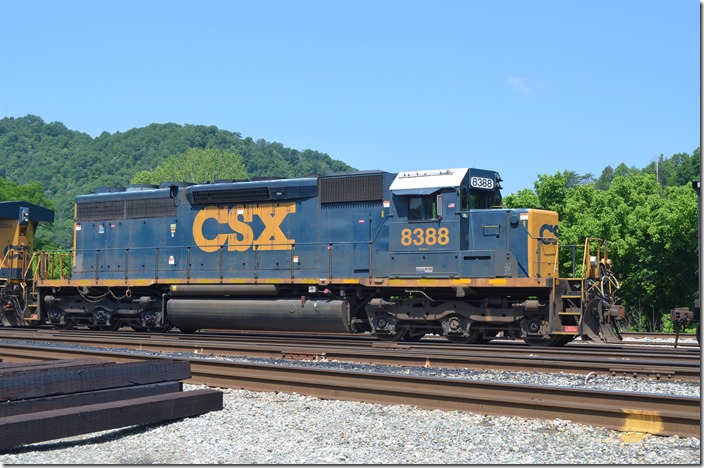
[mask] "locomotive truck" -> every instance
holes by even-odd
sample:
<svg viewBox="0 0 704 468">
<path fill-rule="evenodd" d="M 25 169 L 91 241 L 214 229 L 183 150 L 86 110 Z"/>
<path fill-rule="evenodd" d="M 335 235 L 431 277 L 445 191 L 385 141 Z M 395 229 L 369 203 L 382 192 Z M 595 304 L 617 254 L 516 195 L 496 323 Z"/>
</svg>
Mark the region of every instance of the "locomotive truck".
<svg viewBox="0 0 704 468">
<path fill-rule="evenodd" d="M 383 340 L 418 340 L 426 334 L 444 335 L 450 342 L 483 343 L 497 336 L 520 338 L 535 346 L 560 346 L 578 337 L 609 342 L 621 340 L 617 323 L 625 315 L 614 294 L 618 288 L 603 240 L 586 239 L 580 275 L 562 278 L 558 273 L 558 214 L 540 209 L 502 209 L 500 175 L 494 171 L 471 168 L 400 172 L 366 171 L 299 178 L 216 182 L 203 184 L 169 183 L 100 189 L 75 199 L 74 246 L 69 252 L 31 252 L 32 236 L 38 222 L 52 222 L 50 210 L 22 202 L 0 203 L 5 249 L 0 290 L 4 326 L 46 324 L 61 329 L 83 326 L 95 330 L 114 330 L 126 326 L 138 331 L 166 331 L 175 327 L 186 333 L 212 329 L 355 333 L 369 333 Z"/>
</svg>

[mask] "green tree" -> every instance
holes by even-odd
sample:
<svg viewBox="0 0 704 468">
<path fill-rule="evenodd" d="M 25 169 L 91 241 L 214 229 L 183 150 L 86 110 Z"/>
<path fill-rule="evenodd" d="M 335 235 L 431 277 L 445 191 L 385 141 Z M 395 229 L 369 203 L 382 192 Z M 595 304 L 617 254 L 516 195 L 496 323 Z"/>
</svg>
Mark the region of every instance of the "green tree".
<svg viewBox="0 0 704 468">
<path fill-rule="evenodd" d="M 666 159 L 662 153 L 657 160 L 652 162 L 643 169 L 643 173 L 655 174 L 659 183 L 664 186 L 681 186 L 687 184 L 693 180 L 698 180 L 700 176 L 701 159 L 700 148 L 696 148 L 691 156 L 686 153 L 677 153 Z"/>
<path fill-rule="evenodd" d="M 54 209 L 54 204 L 44 193 L 42 186 L 38 183 L 31 183 L 22 185 L 12 182 L 0 177 L 0 201 L 13 201 L 20 200 L 25 201 L 45 207 L 50 209 Z"/>
<path fill-rule="evenodd" d="M 561 212 L 564 205 L 567 194 L 574 184 L 568 183 L 575 180 L 574 173 L 566 170 L 553 175 L 539 174 L 538 179 L 535 183 L 535 191 L 538 197 L 541 206 L 548 210 Z"/>
<path fill-rule="evenodd" d="M 515 194 L 506 195 L 503 199 L 504 206 L 508 208 L 541 208 L 540 201 L 536 193 L 530 189 L 521 189 Z"/>
<path fill-rule="evenodd" d="M 608 164 L 603 170 L 599 178 L 595 183 L 595 187 L 601 190 L 608 190 L 612 181 L 614 177 L 614 172 L 613 168 Z"/>
<path fill-rule="evenodd" d="M 167 160 L 152 171 L 142 171 L 136 174 L 133 180 L 134 184 L 158 184 L 162 182 L 189 182 L 198 183 L 211 182 L 221 179 L 246 179 L 248 176 L 241 156 L 237 154 L 215 149 L 201 149 L 191 148 L 185 152 L 171 156 Z"/>
<path fill-rule="evenodd" d="M 613 173 L 614 178 L 615 177 L 628 177 L 629 175 L 636 174 L 640 172 L 637 168 L 633 167 L 630 168 L 623 163 L 620 163 L 616 168 Z"/>
</svg>

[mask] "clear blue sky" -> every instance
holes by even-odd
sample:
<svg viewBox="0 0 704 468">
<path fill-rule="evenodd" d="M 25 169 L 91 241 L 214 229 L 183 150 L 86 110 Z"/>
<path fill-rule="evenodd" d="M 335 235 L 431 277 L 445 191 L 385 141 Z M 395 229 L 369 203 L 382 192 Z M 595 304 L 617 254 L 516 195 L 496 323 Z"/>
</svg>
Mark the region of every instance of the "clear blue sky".
<svg viewBox="0 0 704 468">
<path fill-rule="evenodd" d="M 567 169 L 598 176 L 606 165 L 646 166 L 658 156 L 693 151 L 700 143 L 700 3 L 694 0 L 495 1 L 485 0 L 249 0 L 190 1 L 174 0 L 0 0 L 0 117 L 20 117 L 31 113 L 93 136 L 159 123 L 211 125 L 301 150 L 315 149 L 360 169 L 382 169 L 390 172 L 472 166 L 496 170 L 503 175 L 505 194 L 532 187 L 538 175 Z"/>
</svg>

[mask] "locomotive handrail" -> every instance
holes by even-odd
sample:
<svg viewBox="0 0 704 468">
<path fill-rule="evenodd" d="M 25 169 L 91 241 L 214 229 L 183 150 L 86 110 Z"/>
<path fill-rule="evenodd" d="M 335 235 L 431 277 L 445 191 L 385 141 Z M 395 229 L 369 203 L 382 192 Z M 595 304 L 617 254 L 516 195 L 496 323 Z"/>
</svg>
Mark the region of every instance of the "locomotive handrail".
<svg viewBox="0 0 704 468">
<path fill-rule="evenodd" d="M 581 244 L 563 244 L 558 238 L 557 241 L 559 248 L 570 248 L 572 255 L 571 269 L 572 267 L 571 278 L 573 279 L 588 278 L 593 278 L 597 276 L 590 265 L 590 249 L 593 241 L 597 241 L 599 244 L 598 252 L 596 257 L 599 258 L 603 249 L 604 256 L 597 264 L 597 266 L 604 261 L 609 262 L 609 258 L 605 255 L 607 251 L 605 247 L 606 241 L 602 239 L 589 237 L 585 239 L 585 242 Z M 577 268 L 577 249 L 583 249 L 583 260 L 581 266 L 580 276 L 577 276 L 576 266 Z M 556 239 L 549 236 L 549 238 L 533 238 L 536 239 Z"/>
<path fill-rule="evenodd" d="M 572 253 L 571 270 L 571 274 L 570 278 L 577 279 L 586 278 L 587 269 L 585 269 L 584 258 L 584 253 L 582 254 L 583 258 L 583 262 L 579 265 L 580 269 L 578 277 L 577 268 L 578 265 L 577 260 L 577 249 L 583 250 L 587 250 L 585 243 L 579 244 L 565 244 L 559 243 L 560 247 L 566 248 L 570 249 Z"/>
<path fill-rule="evenodd" d="M 35 258 L 37 262 L 40 257 L 41 253 L 39 252 L 34 252 L 28 264 L 27 263 L 27 268 L 24 270 L 23 277 L 26 280 L 28 276 L 30 270 L 32 270 L 33 276 L 35 276 L 35 272 L 32 268 L 36 266 L 35 263 Z"/>
<path fill-rule="evenodd" d="M 392 216 L 394 215 L 390 214 L 388 215 L 383 217 L 382 221 L 379 226 L 373 238 L 369 240 L 369 244 L 372 245 L 375 243 L 378 238 L 380 234 L 382 229 L 386 223 L 389 218 L 394 217 Z"/>
<path fill-rule="evenodd" d="M 2 261 L 0 264 L 0 269 L 6 268 L 5 267 L 5 263 L 10 252 L 10 250 L 8 249 L 4 256 Z"/>
<path fill-rule="evenodd" d="M 559 246 L 559 240 L 553 237 L 542 237 L 544 236 L 536 237 L 530 236 L 530 233 L 528 233 L 531 238 L 536 240 L 538 245 L 537 256 L 537 273 L 540 278 L 541 270 L 541 249 L 543 244 L 554 244 Z M 557 253 L 555 256 L 555 260 L 553 263 L 553 270 L 552 268 L 553 277 L 559 277 L 559 256 Z M 556 242 L 542 242 L 544 241 L 558 241 Z"/>
<path fill-rule="evenodd" d="M 11 249 L 8 249 L 5 254 L 1 263 L 0 264 L 0 269 L 2 269 L 6 268 L 5 265 L 5 263 L 8 257 L 12 251 Z M 7 268 L 11 268 L 9 265 Z M 8 275 L 11 276 L 11 275 L 12 274 Z"/>
<path fill-rule="evenodd" d="M 22 279 L 25 278 L 24 273 L 24 266 L 27 265 L 27 257 L 29 253 L 27 250 L 15 250 L 8 248 L 0 264 L 0 270 L 5 268 L 9 269 L 8 279 L 13 277 L 13 270 L 19 270 Z M 21 265 L 14 266 L 18 264 Z"/>
<path fill-rule="evenodd" d="M 128 281 L 134 272 L 151 276 L 157 281 L 168 269 L 160 265 L 160 259 L 168 259 L 172 252 L 181 259 L 176 263 L 186 279 L 190 279 L 195 274 L 191 262 L 193 255 L 192 251 L 195 247 L 204 248 L 216 248 L 218 252 L 212 264 L 215 279 L 222 281 L 226 273 L 228 252 L 226 250 L 227 244 L 222 245 L 213 243 L 212 245 L 190 245 L 126 248 L 77 249 L 69 251 L 44 251 L 40 253 L 39 270 L 41 279 L 70 279 L 77 273 L 91 275 L 96 281 L 106 274 L 113 274 L 108 278 Z M 290 268 L 294 275 L 295 264 L 293 260 L 297 248 L 319 246 L 331 250 L 344 246 L 367 244 L 372 247 L 381 232 L 381 226 L 370 240 L 361 242 L 349 241 L 330 243 L 312 242 L 284 244 L 291 249 Z M 537 275 L 544 274 L 542 262 L 545 255 L 544 243 L 562 245 L 557 238 L 545 236 L 532 236 L 524 226 L 525 231 L 529 238 L 537 242 Z M 84 258 L 95 257 L 95 264 L 84 271 L 76 271 L 68 257 L 82 254 Z M 253 263 L 251 270 L 255 278 L 260 274 L 259 253 L 270 248 L 275 244 L 267 244 L 265 249 L 257 245 L 252 245 L 250 253 Z M 114 255 L 118 252 L 123 252 L 119 256 L 122 261 L 115 261 L 119 268 L 109 265 L 110 271 L 103 270 L 104 255 Z M 334 274 L 331 264 L 335 252 L 327 252 L 328 278 L 332 278 Z M 559 277 L 560 260 L 556 255 L 551 270 L 554 276 Z M 140 252 L 150 251 L 154 254 L 144 258 Z M 141 259 L 142 268 L 135 268 L 136 259 Z M 609 290 L 618 289 L 619 285 L 615 283 L 608 287 Z M 588 245 L 598 239 L 589 238 L 584 244 Z M 370 258 L 368 275 L 372 275 L 372 263 Z M 152 268 L 145 268 L 147 263 L 152 263 Z M 29 265 L 38 263 L 34 259 Z M 228 254 L 237 254 L 234 250 Z M 590 255 L 584 255 L 588 259 Z M 603 250 L 603 245 L 599 251 Z"/>
<path fill-rule="evenodd" d="M 41 252 L 33 252 L 30 260 L 24 272 L 23 277 L 23 284 L 22 282 L 23 292 L 24 292 L 26 288 L 28 281 L 28 276 L 31 269 L 32 273 L 32 278 L 37 278 L 38 263 L 41 257 Z M 36 281 L 30 281 L 31 287 L 31 294 L 37 294 L 37 285 Z"/>
<path fill-rule="evenodd" d="M 170 259 L 171 255 L 181 259 L 175 262 L 178 271 L 185 274 L 186 279 L 190 279 L 193 274 L 191 262 L 192 256 L 191 251 L 194 247 L 213 249 L 217 249 L 215 260 L 212 264 L 213 279 L 223 282 L 228 269 L 228 255 L 237 255 L 237 251 L 227 252 L 227 244 L 221 245 L 217 244 L 207 245 L 189 245 L 129 248 L 113 247 L 94 249 L 77 249 L 69 251 L 41 252 L 37 270 L 41 279 L 73 279 L 78 273 L 82 278 L 98 281 L 102 279 L 120 279 L 128 282 L 132 273 L 152 276 L 157 283 L 161 275 L 173 269 L 159 265 L 162 259 Z M 261 273 L 261 252 L 268 252 L 272 247 L 284 245 L 291 249 L 290 266 L 292 278 L 294 273 L 295 263 L 293 259 L 297 247 L 303 246 L 314 247 L 322 247 L 329 251 L 329 270 L 327 275 L 331 280 L 334 276 L 332 265 L 333 247 L 352 246 L 361 242 L 344 241 L 332 244 L 325 242 L 315 242 L 287 244 L 266 244 L 266 246 L 253 245 L 250 252 L 252 264 L 250 272 L 255 280 Z M 85 265 L 77 271 L 69 260 L 79 255 L 86 259 L 91 259 L 95 263 Z M 142 268 L 135 268 L 133 258 L 141 259 Z M 110 259 L 119 265 L 105 263 L 106 258 Z M 371 240 L 362 243 L 371 245 Z M 152 268 L 145 268 L 151 262 Z"/>
<path fill-rule="evenodd" d="M 34 254 L 27 271 L 32 268 L 34 277 L 44 280 L 51 279 L 71 279 L 72 266 L 70 259 L 74 251 L 41 251 Z"/>
<path fill-rule="evenodd" d="M 604 264 L 605 267 L 609 261 L 607 251 L 607 242 L 603 239 L 592 237 L 587 237 L 585 240 L 582 266 L 583 270 L 582 274 L 584 277 L 595 278 L 597 273 L 593 270 L 599 266 L 599 264 Z M 597 264 L 593 265 L 591 263 L 591 242 L 595 240 L 597 245 L 596 258 Z M 603 258 L 601 254 L 603 248 Z"/>
<path fill-rule="evenodd" d="M 572 251 L 572 278 L 566 278 L 581 282 L 580 293 L 583 301 L 589 293 L 594 294 L 602 298 L 612 298 L 614 292 L 620 289 L 620 283 L 610 270 L 610 261 L 607 255 L 606 241 L 600 238 L 591 237 L 587 237 L 583 244 L 565 244 L 561 247 L 569 247 Z M 583 258 L 581 269 L 580 276 L 576 276 L 576 252 L 578 248 L 583 249 Z M 596 244 L 595 264 L 592 264 L 592 244 Z"/>
</svg>

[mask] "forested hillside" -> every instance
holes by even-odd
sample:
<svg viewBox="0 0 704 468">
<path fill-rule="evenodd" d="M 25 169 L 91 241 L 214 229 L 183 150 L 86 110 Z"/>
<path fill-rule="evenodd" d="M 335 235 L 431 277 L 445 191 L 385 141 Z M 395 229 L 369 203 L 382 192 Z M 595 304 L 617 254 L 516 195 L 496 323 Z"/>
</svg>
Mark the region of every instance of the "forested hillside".
<svg viewBox="0 0 704 468">
<path fill-rule="evenodd" d="M 104 133 L 95 138 L 67 128 L 59 122 L 45 123 L 40 117 L 29 115 L 22 118 L 0 118 L 0 200 L 24 199 L 56 210 L 56 222 L 50 226 L 43 226 L 38 234 L 38 248 L 68 248 L 72 245 L 74 200 L 76 195 L 90 193 L 100 186 L 126 186 L 132 181 L 150 181 L 175 172 L 176 168 L 207 177 L 223 172 L 234 178 L 266 176 L 291 177 L 355 170 L 348 165 L 313 150 L 300 151 L 262 140 L 257 141 L 213 126 L 155 124 L 114 134 Z M 623 285 L 620 295 L 628 310 L 630 329 L 668 329 L 668 309 L 679 306 L 691 306 L 696 293 L 697 198 L 690 181 L 699 179 L 701 160 L 700 147 L 691 154 L 680 153 L 667 157 L 662 155 L 641 169 L 623 165 L 603 168 L 599 177 L 589 174 L 581 175 L 569 170 L 539 175 L 533 190 L 522 190 L 515 194 L 505 194 L 504 203 L 507 207 L 545 208 L 559 212 L 561 245 L 583 244 L 585 237 L 597 237 L 609 240 L 609 252 L 614 262 L 614 270 Z M 561 248 L 562 266 L 567 267 L 571 260 L 569 248 Z"/>
<path fill-rule="evenodd" d="M 90 193 L 100 186 L 117 186 L 126 187 L 139 171 L 152 171 L 170 156 L 193 148 L 222 150 L 240 155 L 249 176 L 298 177 L 308 175 L 354 170 L 349 165 L 331 158 L 326 154 L 311 150 L 300 151 L 285 147 L 280 143 L 244 138 L 238 133 L 219 129 L 214 126 L 165 124 L 156 124 L 112 134 L 106 132 L 95 138 L 83 133 L 71 130 L 58 122 L 47 123 L 38 116 L 29 115 L 19 118 L 0 118 L 0 176 L 16 184 L 39 183 L 56 211 L 56 222 L 53 228 L 44 227 L 41 234 L 45 242 L 64 248 L 71 246 L 73 206 L 76 195 Z"/>
</svg>

